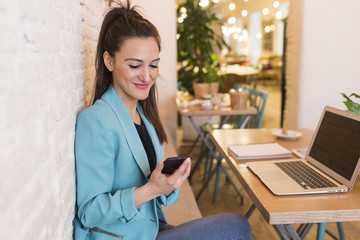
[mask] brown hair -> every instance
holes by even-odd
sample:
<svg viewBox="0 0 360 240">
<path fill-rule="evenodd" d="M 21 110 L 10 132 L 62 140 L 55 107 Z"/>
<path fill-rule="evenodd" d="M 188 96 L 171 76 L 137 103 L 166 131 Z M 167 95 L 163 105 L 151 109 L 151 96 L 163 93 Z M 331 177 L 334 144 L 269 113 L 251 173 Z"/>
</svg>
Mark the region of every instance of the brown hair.
<svg viewBox="0 0 360 240">
<path fill-rule="evenodd" d="M 103 54 L 106 50 L 113 58 L 116 52 L 120 51 L 121 47 L 125 40 L 132 38 L 155 38 L 159 48 L 159 52 L 161 49 L 161 41 L 160 36 L 155 26 L 149 21 L 143 17 L 137 9 L 137 7 L 130 7 L 130 0 L 126 0 L 126 5 L 119 3 L 119 7 L 115 7 L 110 9 L 105 16 L 102 24 L 99 36 L 95 63 L 96 73 L 94 96 L 92 103 L 93 104 L 105 93 L 111 84 L 113 84 L 112 74 L 105 66 L 103 56 Z M 159 116 L 157 105 L 157 93 L 156 86 L 155 84 L 151 87 L 148 98 L 139 101 L 145 116 L 152 124 L 156 131 L 160 141 L 162 143 L 167 141 L 167 137 Z"/>
</svg>

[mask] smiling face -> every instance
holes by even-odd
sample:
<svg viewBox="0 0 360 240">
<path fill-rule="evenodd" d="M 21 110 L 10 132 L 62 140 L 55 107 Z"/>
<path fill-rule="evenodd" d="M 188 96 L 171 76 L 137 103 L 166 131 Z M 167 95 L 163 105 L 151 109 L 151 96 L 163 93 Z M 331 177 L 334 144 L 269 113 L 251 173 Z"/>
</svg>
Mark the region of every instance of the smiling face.
<svg viewBox="0 0 360 240">
<path fill-rule="evenodd" d="M 155 38 L 149 37 L 151 38 L 132 38 L 125 40 L 120 49 L 120 51 L 116 52 L 114 57 L 111 57 L 108 52 L 104 52 L 104 61 L 107 68 L 112 72 L 114 88 L 123 101 L 125 105 L 136 106 L 138 100 L 143 100 L 148 97 L 150 89 L 154 85 L 159 73 L 158 65 L 159 63 L 159 48 Z"/>
</svg>

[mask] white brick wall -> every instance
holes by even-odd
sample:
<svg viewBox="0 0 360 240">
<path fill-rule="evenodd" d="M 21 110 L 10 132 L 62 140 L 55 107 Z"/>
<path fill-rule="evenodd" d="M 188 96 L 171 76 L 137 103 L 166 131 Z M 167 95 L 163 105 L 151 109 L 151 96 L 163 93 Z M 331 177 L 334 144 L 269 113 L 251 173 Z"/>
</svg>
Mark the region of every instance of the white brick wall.
<svg viewBox="0 0 360 240">
<path fill-rule="evenodd" d="M 74 168 L 74 132 L 76 116 L 84 108 L 84 96 L 89 90 L 93 81 L 95 48 L 99 29 L 107 2 L 100 0 L 1 0 L 0 4 L 0 27 L 1 31 L 0 44 L 0 239 L 12 240 L 35 239 L 44 239 L 63 240 L 72 239 L 72 220 L 74 216 L 75 193 Z"/>
</svg>

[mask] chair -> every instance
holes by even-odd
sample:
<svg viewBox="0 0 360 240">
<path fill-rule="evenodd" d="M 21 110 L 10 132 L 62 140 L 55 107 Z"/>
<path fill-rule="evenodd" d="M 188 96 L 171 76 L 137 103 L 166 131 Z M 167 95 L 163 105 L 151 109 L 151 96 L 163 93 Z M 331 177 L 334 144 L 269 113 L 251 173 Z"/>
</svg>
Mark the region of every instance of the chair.
<svg viewBox="0 0 360 240">
<path fill-rule="evenodd" d="M 256 116 L 251 118 L 251 119 L 246 126 L 246 128 L 261 128 L 262 123 L 265 109 L 266 103 L 268 97 L 268 93 L 260 91 L 256 89 L 250 88 L 243 85 L 237 84 L 235 84 L 234 88 L 237 89 L 240 87 L 244 87 L 248 89 L 249 90 L 250 106 L 252 106 L 256 108 L 258 112 Z M 241 124 L 243 120 L 243 117 L 235 117 L 235 123 L 234 121 L 235 128 L 238 128 Z"/>
<path fill-rule="evenodd" d="M 251 117 L 250 121 L 245 125 L 245 128 L 261 128 L 262 123 L 266 104 L 268 93 L 257 90 L 251 88 L 247 85 L 241 84 L 235 84 L 234 88 L 236 89 L 240 87 L 243 87 L 249 90 L 250 105 L 256 108 L 258 112 L 255 116 Z M 212 171 L 213 160 L 215 156 L 211 156 L 210 158 L 211 159 L 207 158 L 205 163 L 204 178 Z M 218 188 L 220 173 L 221 168 L 218 168 L 216 174 L 216 178 L 214 191 L 213 198 L 213 202 L 217 201 L 216 200 Z M 236 116 L 233 120 L 232 128 L 239 128 L 242 124 L 244 120 L 244 116 Z M 206 133 L 209 129 L 207 129 L 202 128 Z M 229 128 L 229 126 L 226 127 Z M 227 169 L 229 168 L 224 168 Z"/>
<path fill-rule="evenodd" d="M 279 83 L 281 78 L 282 58 L 281 56 L 272 56 L 268 58 L 266 57 L 261 57 L 258 62 L 259 67 L 261 70 L 259 76 L 261 80 L 265 83 L 266 82 L 270 82 L 270 83 L 274 82 Z"/>
<path fill-rule="evenodd" d="M 317 240 L 321 240 L 324 239 L 325 233 L 326 233 L 332 237 L 333 239 L 338 240 L 338 238 L 326 229 L 326 223 L 318 223 L 317 238 Z M 345 240 L 344 229 L 343 231 L 343 226 L 342 222 L 337 222 L 337 224 L 340 240 Z"/>
</svg>

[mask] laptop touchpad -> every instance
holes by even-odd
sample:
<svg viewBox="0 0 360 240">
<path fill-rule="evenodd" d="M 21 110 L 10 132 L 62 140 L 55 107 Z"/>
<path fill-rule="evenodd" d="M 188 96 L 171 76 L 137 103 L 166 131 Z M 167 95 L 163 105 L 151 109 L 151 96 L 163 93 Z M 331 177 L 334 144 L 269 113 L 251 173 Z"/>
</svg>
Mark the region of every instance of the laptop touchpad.
<svg viewBox="0 0 360 240">
<path fill-rule="evenodd" d="M 261 179 L 269 181 L 283 181 L 288 179 L 287 174 L 286 176 L 283 172 L 274 170 L 275 171 L 267 171 L 262 173 Z"/>
</svg>

